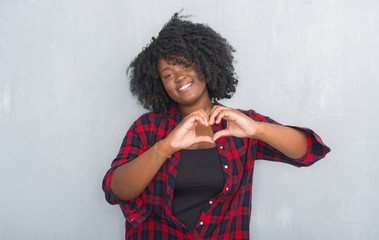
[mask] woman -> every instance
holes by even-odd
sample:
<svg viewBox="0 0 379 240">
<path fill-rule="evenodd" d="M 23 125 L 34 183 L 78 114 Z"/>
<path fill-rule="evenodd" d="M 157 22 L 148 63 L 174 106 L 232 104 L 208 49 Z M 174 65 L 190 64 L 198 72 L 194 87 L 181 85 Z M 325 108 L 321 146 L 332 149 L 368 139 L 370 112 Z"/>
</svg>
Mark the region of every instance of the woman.
<svg viewBox="0 0 379 240">
<path fill-rule="evenodd" d="M 119 204 L 126 219 L 126 239 L 249 239 L 252 182 L 255 159 L 264 159 L 288 163 L 297 166 L 309 166 L 326 155 L 330 150 L 313 131 L 303 128 L 282 126 L 274 121 L 251 110 L 246 111 L 229 108 L 218 104 L 216 100 L 230 98 L 235 91 L 236 79 L 233 64 L 233 49 L 226 40 L 208 26 L 190 22 L 176 13 L 151 42 L 131 63 L 128 70 L 131 80 L 131 92 L 136 95 L 143 106 L 151 111 L 137 119 L 126 134 L 118 155 L 104 178 L 103 185 L 107 201 L 112 204 Z"/>
</svg>

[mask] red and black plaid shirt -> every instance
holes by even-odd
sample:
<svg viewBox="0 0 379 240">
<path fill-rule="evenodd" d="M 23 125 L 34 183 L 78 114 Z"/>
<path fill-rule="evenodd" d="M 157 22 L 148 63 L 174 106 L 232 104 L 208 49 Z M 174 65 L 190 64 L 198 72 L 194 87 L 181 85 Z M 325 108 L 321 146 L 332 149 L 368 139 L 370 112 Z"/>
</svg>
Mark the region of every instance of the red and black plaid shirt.
<svg viewBox="0 0 379 240">
<path fill-rule="evenodd" d="M 224 172 L 225 184 L 222 192 L 210 199 L 204 207 L 197 224 L 193 231 L 189 229 L 171 214 L 171 207 L 178 163 L 180 156 L 179 152 L 174 153 L 171 158 L 166 161 L 142 194 L 133 200 L 123 201 L 116 198 L 111 189 L 111 183 L 112 175 L 116 168 L 133 160 L 169 134 L 181 121 L 183 117 L 172 107 L 167 114 L 149 113 L 143 115 L 135 121 L 125 136 L 120 150 L 110 169 L 105 176 L 103 182 L 103 188 L 107 201 L 111 204 L 119 204 L 126 219 L 126 239 L 215 239 L 249 239 L 250 235 L 249 231 L 251 210 L 251 197 L 254 163 L 256 159 L 263 159 L 288 163 L 299 167 L 304 166 L 309 166 L 325 156 L 330 150 L 322 141 L 319 136 L 309 129 L 301 128 L 306 134 L 308 147 L 306 155 L 300 159 L 291 159 L 262 141 L 250 138 L 222 137 L 216 143 Z M 270 118 L 260 115 L 252 110 L 240 111 L 256 121 L 278 124 Z M 218 131 L 226 127 L 226 120 L 212 127 L 214 132 Z"/>
</svg>

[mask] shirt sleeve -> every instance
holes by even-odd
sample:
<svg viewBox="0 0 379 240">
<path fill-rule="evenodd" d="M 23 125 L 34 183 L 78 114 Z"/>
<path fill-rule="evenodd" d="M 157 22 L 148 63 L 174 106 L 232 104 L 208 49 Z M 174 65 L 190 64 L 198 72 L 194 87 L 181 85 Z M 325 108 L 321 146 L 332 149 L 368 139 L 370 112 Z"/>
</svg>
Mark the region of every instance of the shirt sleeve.
<svg viewBox="0 0 379 240">
<path fill-rule="evenodd" d="M 137 127 L 136 121 L 128 131 L 126 135 L 123 140 L 121 147 L 118 154 L 111 164 L 111 168 L 109 169 L 104 177 L 102 185 L 103 190 L 105 193 L 105 197 L 108 203 L 113 204 L 119 204 L 126 219 L 133 225 L 137 225 L 146 219 L 149 215 L 151 211 L 151 206 L 150 208 L 147 199 L 148 195 L 146 191 L 144 191 L 136 198 L 132 200 L 127 201 L 118 199 L 114 194 L 111 188 L 111 182 L 114 171 L 120 166 L 129 162 L 136 158 L 147 150 L 145 134 L 142 126 Z"/>
<path fill-rule="evenodd" d="M 256 159 L 262 159 L 287 163 L 299 167 L 309 166 L 313 164 L 324 157 L 329 151 L 330 153 L 330 148 L 324 144 L 321 138 L 313 131 L 311 129 L 293 126 L 286 126 L 301 130 L 305 133 L 307 141 L 307 150 L 305 155 L 301 158 L 297 159 L 293 159 L 288 157 L 279 151 L 263 141 L 257 139 L 256 150 Z M 277 122 L 266 116 L 261 115 L 251 110 L 250 117 L 257 121 L 270 123 L 274 124 L 281 125 L 281 124 Z"/>
</svg>

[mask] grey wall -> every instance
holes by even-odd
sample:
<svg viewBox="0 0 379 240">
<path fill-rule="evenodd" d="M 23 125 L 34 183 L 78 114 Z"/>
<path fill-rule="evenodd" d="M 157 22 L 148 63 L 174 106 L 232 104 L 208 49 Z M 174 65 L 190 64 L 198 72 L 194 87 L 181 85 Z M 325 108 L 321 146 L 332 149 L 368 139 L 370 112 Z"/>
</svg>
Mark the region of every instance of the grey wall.
<svg viewBox="0 0 379 240">
<path fill-rule="evenodd" d="M 129 92 L 125 74 L 126 66 L 160 29 L 173 13 L 183 7 L 194 16 L 192 20 L 207 23 L 227 38 L 236 49 L 237 69 L 240 83 L 234 98 L 223 103 L 231 107 L 252 108 L 283 123 L 310 127 L 316 131 L 333 150 L 326 158 L 308 169 L 264 161 L 257 162 L 254 180 L 252 225 L 251 238 L 258 240 L 285 239 L 331 240 L 338 239 L 379 239 L 378 220 L 378 148 L 379 84 L 378 77 L 379 55 L 379 0 L 336 0 L 206 1 L 202 0 L 182 1 L 161 1 L 39 0 L 0 0 L 0 239 L 124 239 L 123 218 L 119 207 L 106 204 L 101 188 L 102 178 L 116 154 L 126 131 L 132 122 L 144 111 Z"/>
</svg>

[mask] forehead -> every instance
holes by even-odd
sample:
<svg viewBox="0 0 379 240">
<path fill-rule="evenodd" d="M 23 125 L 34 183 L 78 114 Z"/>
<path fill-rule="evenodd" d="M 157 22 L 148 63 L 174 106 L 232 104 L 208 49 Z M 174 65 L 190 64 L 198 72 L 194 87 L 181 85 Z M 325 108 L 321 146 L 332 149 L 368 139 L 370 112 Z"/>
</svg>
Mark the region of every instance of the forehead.
<svg viewBox="0 0 379 240">
<path fill-rule="evenodd" d="M 167 67 L 169 65 L 173 65 L 171 64 L 164 58 L 159 58 L 157 61 L 157 68 L 159 69 L 163 67 Z"/>
<path fill-rule="evenodd" d="M 178 65 L 184 65 L 189 64 L 189 61 L 183 57 L 180 57 L 172 56 L 170 57 L 162 57 L 157 60 L 157 69 L 159 73 L 160 73 L 165 70 L 168 69 L 173 66 Z"/>
<path fill-rule="evenodd" d="M 159 58 L 157 62 L 157 68 L 158 74 L 161 74 L 164 70 L 169 69 L 170 65 L 171 65 L 173 64 L 169 64 L 169 63 L 166 59 L 162 58 Z"/>
<path fill-rule="evenodd" d="M 189 60 L 186 58 L 182 56 L 167 56 L 165 57 L 160 57 L 157 61 L 157 65 L 161 64 L 174 65 L 181 65 L 190 64 L 191 62 L 191 60 Z"/>
</svg>

